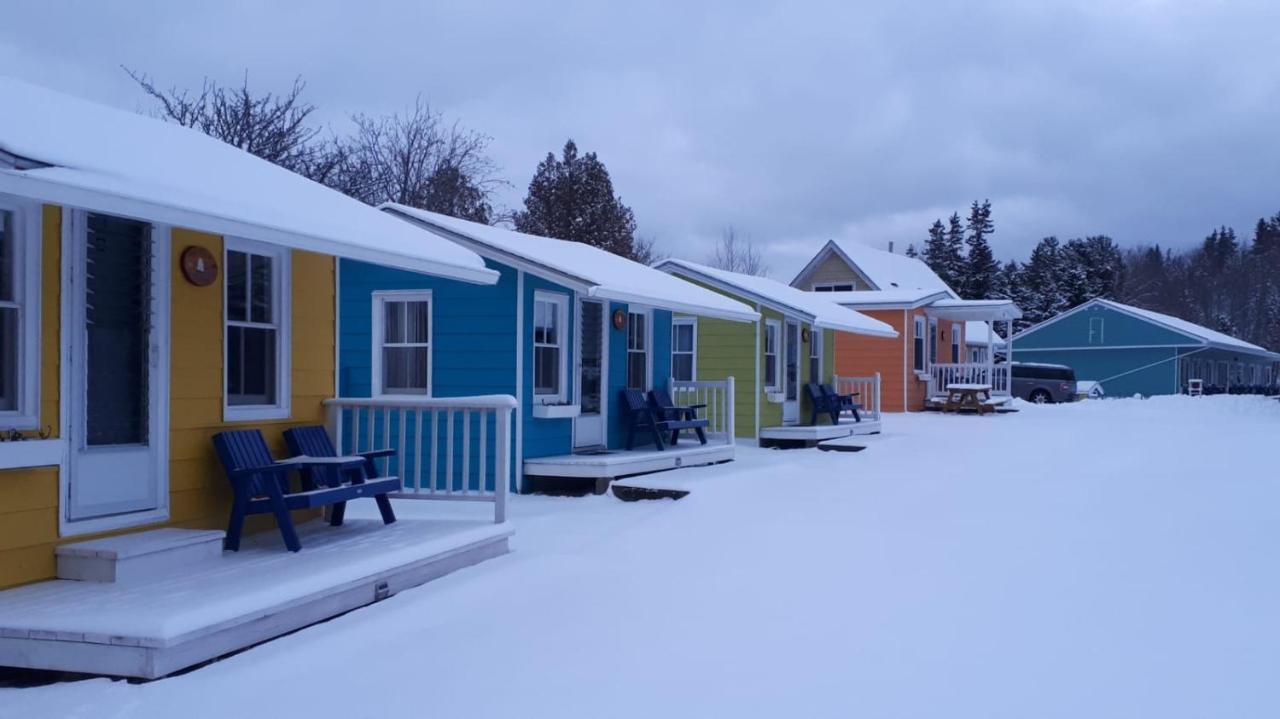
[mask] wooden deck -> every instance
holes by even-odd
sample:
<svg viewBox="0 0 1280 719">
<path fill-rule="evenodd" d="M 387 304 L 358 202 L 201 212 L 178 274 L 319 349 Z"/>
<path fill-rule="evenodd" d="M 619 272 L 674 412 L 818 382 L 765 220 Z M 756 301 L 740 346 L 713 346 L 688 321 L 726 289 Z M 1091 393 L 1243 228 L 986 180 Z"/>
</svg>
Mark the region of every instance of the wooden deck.
<svg viewBox="0 0 1280 719">
<path fill-rule="evenodd" d="M 449 573 L 507 553 L 511 525 L 474 520 L 402 520 L 386 527 L 378 520 L 349 519 L 342 528 L 315 521 L 299 528 L 304 549 L 296 554 L 285 550 L 277 532 L 267 532 L 247 538 L 241 550 L 146 580 L 116 583 L 52 580 L 0 592 L 0 666 L 67 671 L 154 679 L 381 600 Z"/>
<path fill-rule="evenodd" d="M 878 434 L 882 429 L 880 420 L 865 419 L 861 422 L 855 422 L 851 419 L 842 418 L 838 425 L 823 424 L 817 425 L 796 425 L 765 427 L 760 431 L 760 447 L 812 447 L 824 441 L 855 435 Z"/>
<path fill-rule="evenodd" d="M 686 467 L 710 465 L 734 460 L 736 446 L 721 439 L 710 438 L 707 445 L 701 445 L 694 441 L 682 440 L 681 444 L 660 451 L 651 447 L 632 450 L 612 450 L 526 459 L 523 465 L 526 478 L 554 478 L 608 480 Z"/>
</svg>

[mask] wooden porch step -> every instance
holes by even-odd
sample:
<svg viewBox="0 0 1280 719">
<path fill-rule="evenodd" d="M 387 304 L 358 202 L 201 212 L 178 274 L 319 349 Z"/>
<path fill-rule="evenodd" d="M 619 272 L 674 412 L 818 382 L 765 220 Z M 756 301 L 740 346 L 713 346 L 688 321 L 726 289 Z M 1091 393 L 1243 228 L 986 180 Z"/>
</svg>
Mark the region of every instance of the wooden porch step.
<svg viewBox="0 0 1280 719">
<path fill-rule="evenodd" d="M 57 575 L 60 579 L 107 583 L 140 581 L 153 578 L 176 569 L 219 558 L 222 554 L 224 533 L 220 530 L 196 530 L 173 528 L 163 528 L 63 545 L 56 549 Z"/>
</svg>

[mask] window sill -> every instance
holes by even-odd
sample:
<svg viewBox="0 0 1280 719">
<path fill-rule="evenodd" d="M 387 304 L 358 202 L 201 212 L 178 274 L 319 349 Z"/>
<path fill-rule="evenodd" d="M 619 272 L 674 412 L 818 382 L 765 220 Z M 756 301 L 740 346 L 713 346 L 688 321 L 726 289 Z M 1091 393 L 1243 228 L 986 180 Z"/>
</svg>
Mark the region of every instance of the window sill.
<svg viewBox="0 0 1280 719">
<path fill-rule="evenodd" d="M 67 443 L 60 439 L 47 439 L 43 440 L 28 440 L 9 442 L 0 442 L 0 470 L 11 469 L 61 466 L 66 453 Z"/>
<path fill-rule="evenodd" d="M 931 378 L 931 373 L 926 371 L 914 371 L 914 373 L 919 380 L 924 381 L 929 381 Z"/>
<path fill-rule="evenodd" d="M 786 393 L 783 391 L 779 391 L 768 389 L 765 392 L 766 400 L 771 403 L 780 404 L 786 402 Z"/>
<path fill-rule="evenodd" d="M 291 418 L 291 409 L 287 407 L 229 406 L 224 408 L 223 421 L 228 423 L 269 420 L 285 420 Z"/>
<path fill-rule="evenodd" d="M 580 405 L 546 405 L 534 404 L 531 408 L 533 417 L 541 419 L 556 419 L 573 418 L 579 416 L 581 412 Z"/>
</svg>

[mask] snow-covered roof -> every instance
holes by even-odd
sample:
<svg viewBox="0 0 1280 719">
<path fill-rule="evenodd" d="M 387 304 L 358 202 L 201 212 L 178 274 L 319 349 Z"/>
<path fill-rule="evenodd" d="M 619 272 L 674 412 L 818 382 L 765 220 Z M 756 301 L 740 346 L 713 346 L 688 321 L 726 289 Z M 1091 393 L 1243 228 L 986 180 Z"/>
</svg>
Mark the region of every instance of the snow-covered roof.
<svg viewBox="0 0 1280 719">
<path fill-rule="evenodd" d="M 814 294 L 837 304 L 864 309 L 891 309 L 919 307 L 950 296 L 945 292 L 936 290 L 906 289 L 890 290 L 841 291 L 837 292 L 815 292 Z"/>
<path fill-rule="evenodd" d="M 380 207 L 390 214 L 458 242 L 498 261 L 550 275 L 553 280 L 576 288 L 594 297 L 740 321 L 756 321 L 760 315 L 746 305 L 720 294 L 689 283 L 660 271 L 587 244 L 527 234 L 503 228 L 476 223 L 388 202 Z"/>
<path fill-rule="evenodd" d="M 1011 320 L 1021 318 L 1022 312 L 1011 299 L 965 300 L 961 299 L 940 299 L 929 304 L 927 311 L 929 315 L 941 318 L 956 320 Z"/>
<path fill-rule="evenodd" d="M 994 337 L 996 348 L 1005 347 L 1005 340 L 999 336 L 990 331 L 990 327 L 985 321 L 965 321 L 964 337 L 966 345 L 971 345 L 990 346 L 992 337 Z"/>
<path fill-rule="evenodd" d="M 950 287 L 921 260 L 875 248 L 849 240 L 833 240 L 827 245 L 835 250 L 852 265 L 878 290 L 884 291 L 906 289 L 944 291 L 953 297 L 957 297 Z"/>
<path fill-rule="evenodd" d="M 898 337 L 897 333 L 890 325 L 839 305 L 825 298 L 825 293 L 804 292 L 769 278 L 727 271 L 680 259 L 669 259 L 658 264 L 657 269 L 721 288 L 785 311 L 797 314 L 818 327 L 865 335 L 885 337 Z"/>
<path fill-rule="evenodd" d="M 1198 339 L 1207 344 L 1226 349 L 1273 355 L 1275 354 L 1264 348 L 1225 334 L 1176 317 L 1099 298 L 1086 303 L 1081 307 L 1093 304 L 1099 304 L 1120 312 L 1127 313 Z"/>
<path fill-rule="evenodd" d="M 5 108 L 0 113 L 0 191 L 35 200 L 266 242 L 481 283 L 495 283 L 498 278 L 474 252 L 390 217 L 365 204 L 192 129 L 80 99 L 0 75 L 0 94 Z"/>
</svg>

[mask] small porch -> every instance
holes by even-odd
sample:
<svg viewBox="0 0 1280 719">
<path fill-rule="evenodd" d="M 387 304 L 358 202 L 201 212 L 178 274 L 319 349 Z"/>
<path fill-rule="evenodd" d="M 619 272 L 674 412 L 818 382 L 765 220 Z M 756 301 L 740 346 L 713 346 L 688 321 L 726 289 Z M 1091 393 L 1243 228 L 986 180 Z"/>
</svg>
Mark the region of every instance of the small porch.
<svg viewBox="0 0 1280 719">
<path fill-rule="evenodd" d="M 865 377 L 833 377 L 833 385 L 838 395 L 854 395 L 854 401 L 863 406 L 859 411 L 860 422 L 849 415 L 842 415 L 837 424 L 794 424 L 765 427 L 760 430 L 759 443 L 761 447 L 802 448 L 814 447 L 825 441 L 858 435 L 877 434 L 881 432 L 881 379 L 879 373 Z M 824 416 L 820 415 L 819 422 L 824 421 Z"/>
<path fill-rule="evenodd" d="M 734 431 L 735 394 L 733 377 L 722 380 L 684 381 L 672 379 L 668 381 L 669 393 L 675 405 L 681 406 L 706 405 L 698 410 L 698 418 L 707 420 L 706 445 L 699 443 L 692 432 L 682 432 L 678 443 L 661 448 L 650 445 L 629 450 L 618 447 L 588 449 L 568 454 L 523 459 L 522 490 L 572 493 L 593 492 L 599 494 L 605 492 L 612 481 L 622 478 L 689 467 L 704 466 L 731 461 L 735 458 Z"/>
<path fill-rule="evenodd" d="M 1008 362 L 996 363 L 996 324 L 1003 321 L 1005 326 L 1003 352 L 1006 358 L 1012 357 L 1013 321 L 1021 316 L 1021 311 L 1010 300 L 939 300 L 928 306 L 926 312 L 930 318 L 969 323 L 981 322 L 986 328 L 985 341 L 989 343 L 983 362 L 931 363 L 928 373 L 928 386 L 925 398 L 925 409 L 938 409 L 946 405 L 947 387 L 963 385 L 989 387 L 990 401 L 994 406 L 1005 406 L 1012 399 L 1011 368 Z"/>
<path fill-rule="evenodd" d="M 299 528 L 305 550 L 296 554 L 286 551 L 277 532 L 265 532 L 248 537 L 239 552 L 221 552 L 193 561 L 152 563 L 152 570 L 121 577 L 114 582 L 55 579 L 0 592 L 0 666 L 154 679 L 254 645 L 372 603 L 507 552 L 511 526 L 482 520 L 401 520 L 385 527 L 379 520 L 351 519 L 338 528 L 317 520 Z M 180 530 L 160 530 L 173 553 L 182 552 Z M 130 535 L 133 547 L 149 533 Z"/>
</svg>

